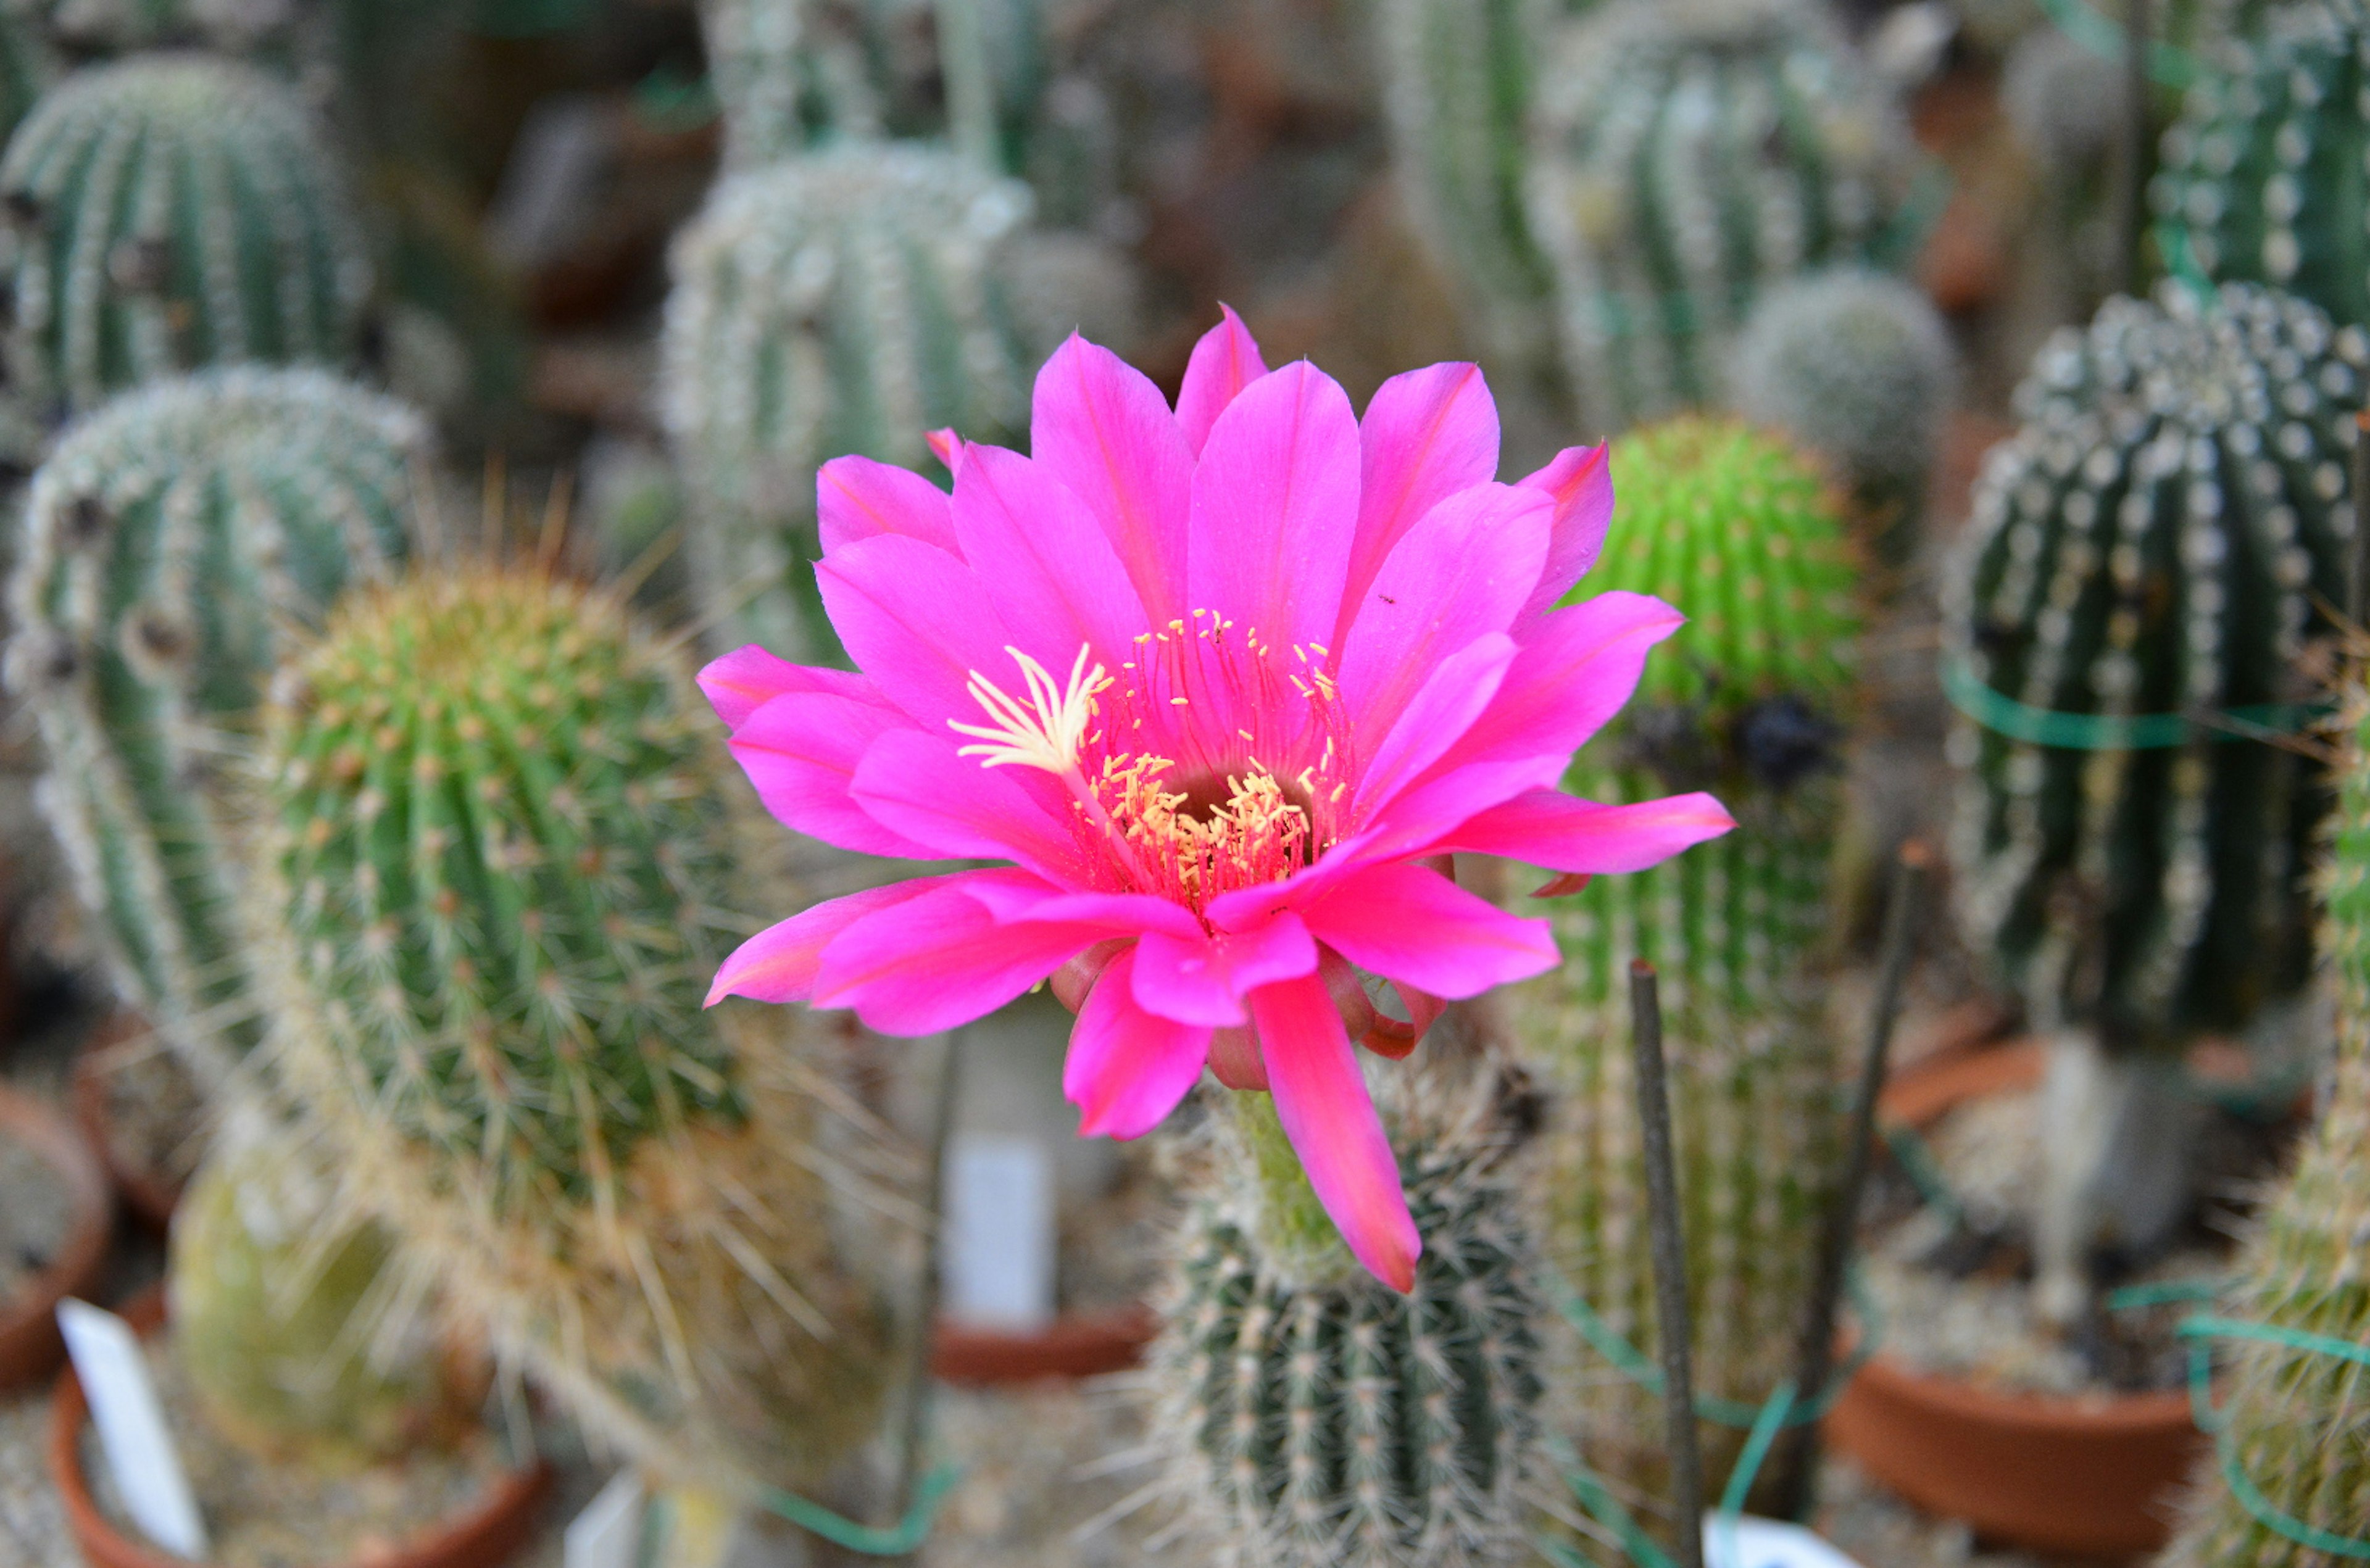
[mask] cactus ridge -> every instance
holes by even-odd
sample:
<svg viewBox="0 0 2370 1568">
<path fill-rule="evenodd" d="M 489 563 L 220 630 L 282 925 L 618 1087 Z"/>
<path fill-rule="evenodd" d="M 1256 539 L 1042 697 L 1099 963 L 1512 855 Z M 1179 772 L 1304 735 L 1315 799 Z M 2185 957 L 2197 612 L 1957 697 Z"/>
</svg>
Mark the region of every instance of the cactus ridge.
<svg viewBox="0 0 2370 1568">
<path fill-rule="evenodd" d="M 341 364 L 351 357 L 371 280 L 362 238 L 340 174 L 324 154 L 324 138 L 293 89 L 253 67 L 199 54 L 161 53 L 82 69 L 42 96 L 0 156 L 0 200 L 7 216 L 0 260 L 10 280 L 13 318 L 5 342 L 15 383 L 38 409 L 91 410 L 111 392 L 178 371 L 243 361 Z"/>
<path fill-rule="evenodd" d="M 2314 602 L 2341 602 L 2345 554 L 2356 523 L 2346 469 L 2370 340 L 2303 301 L 2235 283 L 2206 302 L 2168 287 L 2157 303 L 2111 300 L 2086 331 L 2065 331 L 2044 348 L 2017 398 L 2022 429 L 1986 458 L 1959 567 L 1945 577 L 1944 674 L 2048 714 L 2123 716 L 2274 710 L 2309 696 L 2294 672 L 2308 640 L 2330 630 Z M 2325 802 L 2318 776 L 2287 750 L 2192 724 L 2181 744 L 2136 750 L 2038 746 L 1962 719 L 1949 743 L 1961 781 L 1952 830 L 1956 913 L 1973 948 L 1987 956 L 2042 1027 L 2096 1027 L 2113 1049 L 2169 1047 L 2203 1029 L 2240 1029 L 2257 1007 L 2301 987 L 2311 961 L 2307 852 Z"/>
<path fill-rule="evenodd" d="M 236 368 L 158 383 L 120 397 L 67 431 L 32 478 L 10 603 L 18 630 L 9 651 L 9 681 L 38 715 L 49 764 L 40 796 L 96 926 L 120 995 L 141 1008 L 212 1083 L 253 1038 L 235 901 L 240 881 L 226 763 L 239 750 L 238 734 L 291 631 L 315 623 L 350 584 L 379 576 L 404 555 L 415 470 L 432 454 L 426 421 L 409 408 L 316 371 Z"/>
</svg>

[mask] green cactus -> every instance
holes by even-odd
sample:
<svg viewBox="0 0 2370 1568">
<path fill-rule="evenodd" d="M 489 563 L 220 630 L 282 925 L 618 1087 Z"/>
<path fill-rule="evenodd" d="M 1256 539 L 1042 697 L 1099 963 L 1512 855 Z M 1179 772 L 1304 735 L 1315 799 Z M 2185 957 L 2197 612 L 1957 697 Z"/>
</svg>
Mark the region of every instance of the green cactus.
<svg viewBox="0 0 2370 1568">
<path fill-rule="evenodd" d="M 1919 542 L 1925 495 L 1955 387 L 1954 354 L 1947 326 L 1922 291 L 1898 279 L 1853 269 L 1812 273 L 1772 288 L 1755 305 L 1735 352 L 1731 402 L 1741 415 L 1781 432 L 1830 464 L 1848 495 L 1855 524 L 1873 558 L 1897 572 L 1910 564 Z"/>
<path fill-rule="evenodd" d="M 377 576 L 405 553 L 415 475 L 432 450 L 425 421 L 408 408 L 316 371 L 244 368 L 210 372 L 127 393 L 66 432 L 32 480 L 11 600 L 17 632 L 9 655 L 9 681 L 38 716 L 50 767 L 40 796 L 107 953 L 118 994 L 148 1015 L 208 1084 L 218 1083 L 255 1035 L 235 906 L 241 874 L 229 845 L 236 816 L 224 766 L 291 630 L 316 621 L 348 585 Z"/>
<path fill-rule="evenodd" d="M 952 155 L 902 144 L 841 147 L 725 180 L 676 243 L 663 345 L 661 410 L 694 502 L 690 566 L 706 612 L 724 623 L 728 642 L 761 641 L 788 654 L 815 656 L 834 647 L 814 592 L 814 474 L 827 457 L 849 452 L 916 467 L 930 458 L 925 433 L 945 426 L 983 440 L 1007 436 L 1025 425 L 1034 354 L 1021 342 L 1007 267 L 1030 204 L 1026 186 L 984 173 Z"/>
<path fill-rule="evenodd" d="M 1654 654 L 1617 727 L 1579 757 L 1573 786 L 1590 799 L 1635 800 L 1695 787 L 1712 787 L 1740 822 L 1735 831 L 1645 873 L 1598 880 L 1553 908 L 1563 967 L 1509 993 L 1506 1015 L 1513 1041 L 1562 1095 L 1546 1153 L 1549 1253 L 1582 1300 L 1609 1328 L 1651 1356 L 1658 1340 L 1629 1031 L 1628 964 L 1643 957 L 1660 969 L 1678 1175 L 1695 1315 L 1694 1362 L 1697 1391 L 1754 1407 L 1794 1372 L 1816 1247 L 1842 1151 L 1841 1049 L 1821 1015 L 1829 871 L 1841 785 L 1830 761 L 1853 689 L 1856 567 L 1839 513 L 1816 469 L 1777 439 L 1735 422 L 1686 417 L 1616 440 L 1609 455 L 1621 509 L 1602 556 L 1578 591 L 1648 591 L 1685 611 L 1692 619 Z M 1581 1363 L 1568 1383 L 1580 1456 L 1593 1469 L 1650 1496 L 1667 1495 L 1659 1399 L 1575 1345 Z M 1701 1433 L 1712 1486 L 1722 1486 L 1745 1434 L 1707 1423 Z"/>
<path fill-rule="evenodd" d="M 1172 1491 L 1217 1562 L 1232 1568 L 1472 1568 L 1526 1559 L 1523 1489 L 1537 1471 L 1545 1303 L 1536 1283 L 1522 1201 L 1505 1169 L 1516 1131 L 1503 1086 L 1396 1070 L 1375 1077 L 1423 1248 L 1410 1294 L 1391 1292 L 1354 1263 L 1316 1201 L 1265 1095 L 1229 1094 L 1216 1171 L 1196 1196 L 1178 1247 L 1178 1270 L 1151 1364 L 1158 1407 L 1154 1427 L 1171 1445 Z"/>
<path fill-rule="evenodd" d="M 1772 281 L 1823 264 L 1905 265 L 1902 218 L 1919 159 L 1890 96 L 1808 0 L 1619 0 L 1565 33 L 1541 74 L 1525 190 L 1531 235 L 1548 258 L 1567 375 L 1581 401 L 1584 425 L 1599 435 L 1720 397 L 1719 370 L 1758 292 Z"/>
<path fill-rule="evenodd" d="M 316 644 L 286 663 L 264 717 L 254 930 L 285 1074 L 334 1147 L 356 1200 L 391 1230 L 466 1319 L 660 1471 L 717 1488 L 813 1484 L 869 1426 L 886 1329 L 869 1290 L 844 1265 L 828 1183 L 835 1178 L 803 1013 L 701 1003 L 744 887 L 743 821 L 724 756 L 675 659 L 610 597 L 524 569 L 481 566 L 349 593 Z"/>
<path fill-rule="evenodd" d="M 700 0 L 700 20 L 711 80 L 724 115 L 726 166 L 749 170 L 804 151 L 834 136 L 873 139 L 885 133 L 884 111 L 864 39 L 816 0 Z"/>
<path fill-rule="evenodd" d="M 253 68 L 197 54 L 157 54 L 83 69 L 48 91 L 15 132 L 0 163 L 0 269 L 6 276 L 12 318 L 5 343 L 16 389 L 36 410 L 87 412 L 112 392 L 181 370 L 243 361 L 344 362 L 351 355 L 371 279 L 361 234 L 320 133 L 293 89 Z"/>
<path fill-rule="evenodd" d="M 483 1384 L 438 1345 L 416 1299 L 408 1299 L 387 1233 L 374 1223 L 342 1223 L 330 1206 L 332 1187 L 300 1146 L 266 1139 L 218 1149 L 194 1180 L 174 1219 L 168 1280 L 175 1355 L 214 1428 L 265 1459 L 334 1471 L 359 1469 L 465 1435 L 474 1427 Z"/>
</svg>

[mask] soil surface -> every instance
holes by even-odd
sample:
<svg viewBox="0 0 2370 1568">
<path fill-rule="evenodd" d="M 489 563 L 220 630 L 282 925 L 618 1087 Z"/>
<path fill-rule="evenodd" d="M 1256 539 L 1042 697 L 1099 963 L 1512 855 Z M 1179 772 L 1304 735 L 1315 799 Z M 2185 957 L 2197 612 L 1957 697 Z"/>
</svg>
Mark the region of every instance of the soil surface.
<svg viewBox="0 0 2370 1568">
<path fill-rule="evenodd" d="M 0 1302 L 5 1302 L 48 1268 L 69 1236 L 75 1217 L 73 1189 L 40 1150 L 0 1129 Z"/>
</svg>

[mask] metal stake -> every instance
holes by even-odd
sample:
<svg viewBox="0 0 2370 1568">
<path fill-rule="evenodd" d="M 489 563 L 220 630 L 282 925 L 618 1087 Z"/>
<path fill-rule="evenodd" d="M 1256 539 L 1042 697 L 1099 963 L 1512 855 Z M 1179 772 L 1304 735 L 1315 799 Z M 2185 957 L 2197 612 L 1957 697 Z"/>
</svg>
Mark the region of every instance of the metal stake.
<svg viewBox="0 0 2370 1568">
<path fill-rule="evenodd" d="M 1676 1187 L 1656 970 L 1641 958 L 1630 965 L 1636 1089 L 1641 1124 L 1664 1399 L 1672 1475 L 1672 1504 L 1675 1518 L 1674 1548 L 1676 1568 L 1702 1568 L 1703 1478 L 1692 1391 L 1691 1328 L 1683 1221 Z"/>
<path fill-rule="evenodd" d="M 898 1471 L 888 1524 L 892 1528 L 912 1509 L 923 1477 L 931 1388 L 931 1363 L 939 1292 L 946 1152 L 951 1135 L 961 1070 L 962 1030 L 957 1029 L 947 1036 L 927 1129 L 925 1201 L 929 1219 L 917 1281 L 918 1303 L 899 1425 Z"/>
<path fill-rule="evenodd" d="M 2146 224 L 2146 185 L 2150 161 L 2151 102 L 2147 62 L 2148 41 L 2148 0 L 2126 0 L 2124 74 L 2127 97 L 2117 217 L 2123 270 L 2122 292 L 2134 297 L 2140 293 L 2143 275 L 2142 248 Z"/>
</svg>

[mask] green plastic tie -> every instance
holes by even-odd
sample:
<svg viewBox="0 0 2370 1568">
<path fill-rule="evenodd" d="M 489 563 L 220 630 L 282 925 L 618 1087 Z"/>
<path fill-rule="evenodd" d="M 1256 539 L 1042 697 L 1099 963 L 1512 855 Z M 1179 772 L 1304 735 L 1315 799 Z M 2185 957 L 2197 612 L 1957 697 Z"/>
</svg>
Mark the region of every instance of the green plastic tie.
<svg viewBox="0 0 2370 1568">
<path fill-rule="evenodd" d="M 2355 1561 L 2370 1561 L 2370 1538 L 2343 1535 L 2317 1527 L 2281 1509 L 2246 1473 L 2226 1416 L 2212 1403 L 2210 1340 L 2226 1338 L 2264 1343 L 2370 1366 L 2370 1345 L 2334 1337 L 2202 1313 L 2185 1322 L 2177 1332 L 2192 1341 L 2189 1376 L 2192 1410 L 2196 1425 L 2214 1438 L 2219 1469 L 2234 1497 L 2252 1518 L 2271 1531 L 2310 1550 Z"/>
<path fill-rule="evenodd" d="M 760 1496 L 765 1509 L 803 1529 L 849 1551 L 867 1556 L 893 1557 L 911 1555 L 927 1540 L 939 1509 L 960 1478 L 960 1468 L 946 1464 L 931 1470 L 920 1482 L 911 1507 L 895 1526 L 884 1528 L 861 1525 L 811 1501 L 777 1488 L 761 1488 Z"/>
<path fill-rule="evenodd" d="M 1661 1394 L 1663 1380 L 1660 1368 L 1606 1322 L 1559 1276 L 1553 1281 L 1563 1316 L 1625 1377 L 1651 1393 Z M 1847 1278 L 1850 1298 L 1864 1332 L 1850 1356 L 1835 1369 L 1816 1398 L 1791 1407 L 1791 1391 L 1780 1424 L 1786 1426 L 1807 1425 L 1824 1417 L 1844 1387 L 1875 1352 L 1882 1337 L 1879 1310 L 1856 1269 Z M 1750 1431 L 1757 1428 L 1768 1413 L 1768 1402 L 1756 1405 L 1708 1394 L 1697 1394 L 1694 1402 L 1697 1416 L 1716 1425 Z"/>
<path fill-rule="evenodd" d="M 2081 0 L 2040 0 L 2041 8 L 2059 29 L 2082 47 L 2100 57 L 2120 62 L 2126 53 L 2125 33 L 2122 23 L 2095 10 Z M 2148 40 L 2146 66 L 2149 77 L 2159 86 L 2185 91 L 2202 74 L 2198 58 L 2192 52 L 2160 39 Z"/>
<path fill-rule="evenodd" d="M 2013 699 L 1984 683 L 1962 659 L 1944 659 L 1940 674 L 1945 695 L 1961 713 L 1986 729 L 2020 742 L 2060 749 L 2095 751 L 2159 749 L 2188 744 L 2202 733 L 2219 742 L 2275 739 L 2299 732 L 2329 709 L 2322 704 L 2284 704 L 2250 706 L 2210 714 L 2155 714 L 2133 715 L 2065 713 L 2037 708 Z"/>
<path fill-rule="evenodd" d="M 2122 1288 L 2111 1293 L 2105 1300 L 2110 1311 L 2126 1311 L 2180 1301 L 2204 1301 L 2213 1299 L 2224 1288 L 2226 1281 L 2218 1278 L 2197 1278 L 2148 1283 Z"/>
</svg>

